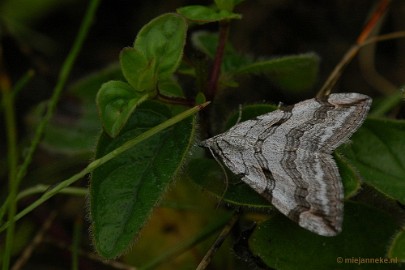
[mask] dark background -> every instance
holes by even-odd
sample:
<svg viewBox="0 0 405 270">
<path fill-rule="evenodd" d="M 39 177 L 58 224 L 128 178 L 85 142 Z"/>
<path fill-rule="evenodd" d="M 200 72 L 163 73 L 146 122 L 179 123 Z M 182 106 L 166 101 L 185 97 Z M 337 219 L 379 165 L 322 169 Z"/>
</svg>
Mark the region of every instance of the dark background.
<svg viewBox="0 0 405 270">
<path fill-rule="evenodd" d="M 243 19 L 232 23 L 230 37 L 230 41 L 239 51 L 248 53 L 258 57 L 263 56 L 277 56 L 314 51 L 321 57 L 321 63 L 319 87 L 349 47 L 354 43 L 362 28 L 375 1 L 364 0 L 350 1 L 279 0 L 275 1 L 251 1 L 247 0 L 238 6 L 236 12 L 243 14 Z M 72 44 L 86 7 L 87 1 L 65 0 L 35 19 L 27 20 L 27 26 L 38 33 L 44 39 L 29 37 L 17 37 L 3 28 L 2 35 L 3 52 L 5 65 L 11 78 L 15 81 L 30 68 L 34 68 L 38 74 L 32 84 L 39 83 L 32 91 L 25 91 L 18 101 L 22 109 L 49 96 L 56 80 L 59 69 Z M 123 47 L 131 45 L 139 29 L 151 19 L 165 12 L 173 12 L 176 8 L 191 4 L 210 4 L 210 1 L 181 1 L 177 0 L 165 1 L 119 1 L 105 0 L 100 4 L 96 20 L 72 73 L 71 81 L 98 70 L 113 62 L 117 62 L 119 52 Z M 377 70 L 396 86 L 403 83 L 405 46 L 403 38 L 379 43 L 375 56 Z M 378 90 L 367 84 L 358 70 L 357 59 L 351 64 L 340 81 L 341 91 L 356 91 L 378 95 Z M 404 1 L 394 1 L 381 29 L 381 33 L 404 30 Z M 216 25 L 207 25 L 207 29 L 216 29 Z"/>
</svg>

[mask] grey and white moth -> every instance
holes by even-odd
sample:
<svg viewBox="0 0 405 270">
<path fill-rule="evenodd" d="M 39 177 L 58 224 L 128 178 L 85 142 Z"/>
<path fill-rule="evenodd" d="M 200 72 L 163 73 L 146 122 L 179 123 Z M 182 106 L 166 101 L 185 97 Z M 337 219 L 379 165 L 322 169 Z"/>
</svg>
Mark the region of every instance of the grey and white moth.
<svg viewBox="0 0 405 270">
<path fill-rule="evenodd" d="M 202 142 L 202 146 L 210 148 L 234 174 L 238 175 L 245 182 L 274 205 L 279 211 L 297 223 L 302 227 L 317 234 L 325 236 L 335 236 L 342 230 L 343 210 L 343 187 L 337 166 L 332 156 L 332 152 L 349 138 L 361 125 L 366 117 L 372 101 L 370 97 L 357 93 L 336 93 L 322 99 L 315 98 L 303 101 L 284 109 L 280 109 L 260 116 L 254 119 L 242 122 L 234 126 L 226 132 L 213 137 Z"/>
</svg>

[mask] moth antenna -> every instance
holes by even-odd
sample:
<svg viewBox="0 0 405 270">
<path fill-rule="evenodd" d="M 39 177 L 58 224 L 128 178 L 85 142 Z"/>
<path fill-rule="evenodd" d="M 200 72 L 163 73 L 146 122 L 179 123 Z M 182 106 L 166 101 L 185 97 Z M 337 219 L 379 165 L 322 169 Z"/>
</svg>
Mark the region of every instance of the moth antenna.
<svg viewBox="0 0 405 270">
<path fill-rule="evenodd" d="M 225 169 L 225 168 L 218 158 L 217 158 L 215 154 L 209 146 L 208 148 L 211 154 L 219 165 L 224 174 L 225 178 L 224 180 L 225 184 L 225 188 L 221 196 L 217 205 L 217 207 L 218 209 L 220 205 L 223 200 L 224 197 L 227 191 L 229 184 L 229 180 L 228 175 Z"/>
<path fill-rule="evenodd" d="M 239 104 L 238 109 L 238 117 L 236 122 L 235 125 L 240 123 L 240 122 L 242 118 L 242 106 L 243 105 Z"/>
</svg>

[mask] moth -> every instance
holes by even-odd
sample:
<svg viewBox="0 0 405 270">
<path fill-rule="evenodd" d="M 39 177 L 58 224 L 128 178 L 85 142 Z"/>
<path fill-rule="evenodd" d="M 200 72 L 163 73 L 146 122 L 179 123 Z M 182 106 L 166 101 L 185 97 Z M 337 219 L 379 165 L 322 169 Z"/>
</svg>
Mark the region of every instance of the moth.
<svg viewBox="0 0 405 270">
<path fill-rule="evenodd" d="M 243 181 L 264 197 L 283 214 L 304 228 L 319 235 L 326 236 L 334 236 L 341 232 L 343 217 L 343 187 L 337 166 L 332 156 L 332 152 L 349 138 L 361 125 L 366 117 L 372 101 L 370 97 L 357 93 L 336 93 L 324 98 L 315 98 L 306 100 L 289 107 L 277 110 L 240 123 L 234 126 L 226 132 L 215 136 L 202 142 L 202 146 L 210 148 L 234 174 L 240 176 Z"/>
</svg>

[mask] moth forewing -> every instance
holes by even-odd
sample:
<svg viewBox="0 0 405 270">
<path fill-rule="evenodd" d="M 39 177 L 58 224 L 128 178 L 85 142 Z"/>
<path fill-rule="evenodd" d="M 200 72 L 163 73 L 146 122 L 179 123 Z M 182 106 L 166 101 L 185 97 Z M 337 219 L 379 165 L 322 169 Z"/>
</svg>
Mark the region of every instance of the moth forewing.
<svg viewBox="0 0 405 270">
<path fill-rule="evenodd" d="M 331 154 L 333 150 L 347 140 L 362 124 L 367 114 L 371 104 L 371 98 L 365 95 L 356 93 L 340 93 L 331 95 L 323 99 L 316 98 L 303 101 L 282 110 L 280 109 L 237 124 L 228 131 L 202 142 L 201 146 L 210 148 L 234 174 L 241 175 L 241 179 L 272 203 L 279 211 L 297 223 L 302 227 L 317 234 L 325 236 L 334 236 L 342 230 L 343 210 L 343 189 L 340 176 L 335 162 Z"/>
</svg>

